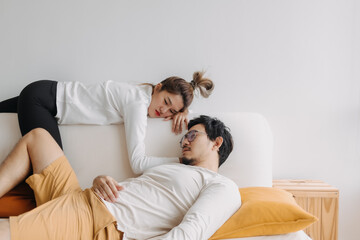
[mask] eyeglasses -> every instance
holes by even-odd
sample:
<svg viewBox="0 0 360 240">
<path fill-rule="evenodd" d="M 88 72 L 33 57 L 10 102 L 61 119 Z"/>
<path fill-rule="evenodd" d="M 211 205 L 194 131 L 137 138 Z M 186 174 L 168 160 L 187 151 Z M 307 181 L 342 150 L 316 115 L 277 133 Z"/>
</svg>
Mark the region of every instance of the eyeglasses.
<svg viewBox="0 0 360 240">
<path fill-rule="evenodd" d="M 180 147 L 183 147 L 183 142 L 185 139 L 186 138 L 189 142 L 193 142 L 198 134 L 207 134 L 204 132 L 200 132 L 196 130 L 192 130 L 188 132 L 181 138 L 180 145 Z"/>
</svg>

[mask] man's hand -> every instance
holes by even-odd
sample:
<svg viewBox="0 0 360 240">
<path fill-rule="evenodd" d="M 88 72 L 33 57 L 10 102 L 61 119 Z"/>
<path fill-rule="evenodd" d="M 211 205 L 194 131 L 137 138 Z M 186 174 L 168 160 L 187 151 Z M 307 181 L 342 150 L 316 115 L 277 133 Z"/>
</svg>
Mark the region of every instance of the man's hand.
<svg viewBox="0 0 360 240">
<path fill-rule="evenodd" d="M 173 119 L 172 128 L 172 132 L 175 132 L 173 133 L 178 134 L 182 132 L 183 126 L 184 125 L 186 130 L 188 124 L 188 120 L 187 115 L 188 115 L 188 111 L 187 109 L 183 112 L 179 112 L 176 114 L 170 117 L 165 118 L 164 120 L 167 121 L 171 119 Z"/>
<path fill-rule="evenodd" d="M 100 175 L 93 180 L 93 185 L 92 187 L 95 193 L 96 193 L 102 198 L 107 201 L 111 202 L 115 202 L 115 200 L 118 196 L 118 191 L 122 190 L 124 188 L 117 183 L 112 177 L 108 176 Z"/>
</svg>

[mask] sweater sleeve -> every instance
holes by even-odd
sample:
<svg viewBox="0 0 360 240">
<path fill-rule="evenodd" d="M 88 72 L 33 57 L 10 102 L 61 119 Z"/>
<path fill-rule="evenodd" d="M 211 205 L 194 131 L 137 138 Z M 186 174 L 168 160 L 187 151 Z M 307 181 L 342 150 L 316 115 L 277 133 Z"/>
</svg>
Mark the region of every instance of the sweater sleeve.
<svg viewBox="0 0 360 240">
<path fill-rule="evenodd" d="M 176 157 L 172 158 L 162 157 L 156 157 L 146 156 L 145 151 L 145 140 L 147 124 L 147 105 L 139 102 L 135 102 L 127 105 L 124 109 L 124 122 L 126 138 L 128 154 L 131 168 L 135 174 L 139 174 L 143 173 L 146 169 L 163 164 L 168 163 L 179 162 L 179 159 Z"/>
<path fill-rule="evenodd" d="M 180 224 L 164 235 L 151 238 L 153 240 L 172 240 L 176 239 L 191 240 L 207 240 L 238 210 L 241 204 L 241 198 L 236 184 L 231 181 L 227 183 L 215 183 L 203 189 L 196 201 L 186 214 Z"/>
</svg>

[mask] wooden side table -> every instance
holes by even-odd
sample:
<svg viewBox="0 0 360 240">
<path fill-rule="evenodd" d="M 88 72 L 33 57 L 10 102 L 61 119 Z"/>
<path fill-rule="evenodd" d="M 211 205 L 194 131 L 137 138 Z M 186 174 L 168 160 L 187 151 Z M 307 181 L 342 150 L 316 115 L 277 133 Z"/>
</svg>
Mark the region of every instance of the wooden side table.
<svg viewBox="0 0 360 240">
<path fill-rule="evenodd" d="M 293 194 L 296 201 L 303 209 L 316 216 L 319 220 L 304 230 L 313 240 L 338 240 L 338 219 L 339 197 L 339 190 L 332 186 L 321 181 L 315 180 L 273 180 L 273 187 L 280 188 L 285 190 Z"/>
</svg>

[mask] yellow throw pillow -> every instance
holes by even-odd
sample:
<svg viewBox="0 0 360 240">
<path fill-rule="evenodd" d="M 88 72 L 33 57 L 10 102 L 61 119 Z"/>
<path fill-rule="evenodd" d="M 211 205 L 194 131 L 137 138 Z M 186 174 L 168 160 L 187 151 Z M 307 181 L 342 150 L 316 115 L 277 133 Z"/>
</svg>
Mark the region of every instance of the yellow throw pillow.
<svg viewBox="0 0 360 240">
<path fill-rule="evenodd" d="M 266 187 L 251 187 L 247 188 L 241 188 L 239 189 L 241 196 L 242 204 L 238 211 L 219 228 L 210 239 L 212 240 L 219 239 L 258 236 L 282 234 L 299 231 L 305 228 L 316 221 L 317 221 L 317 218 L 304 210 L 297 204 L 291 193 L 281 189 Z"/>
</svg>

